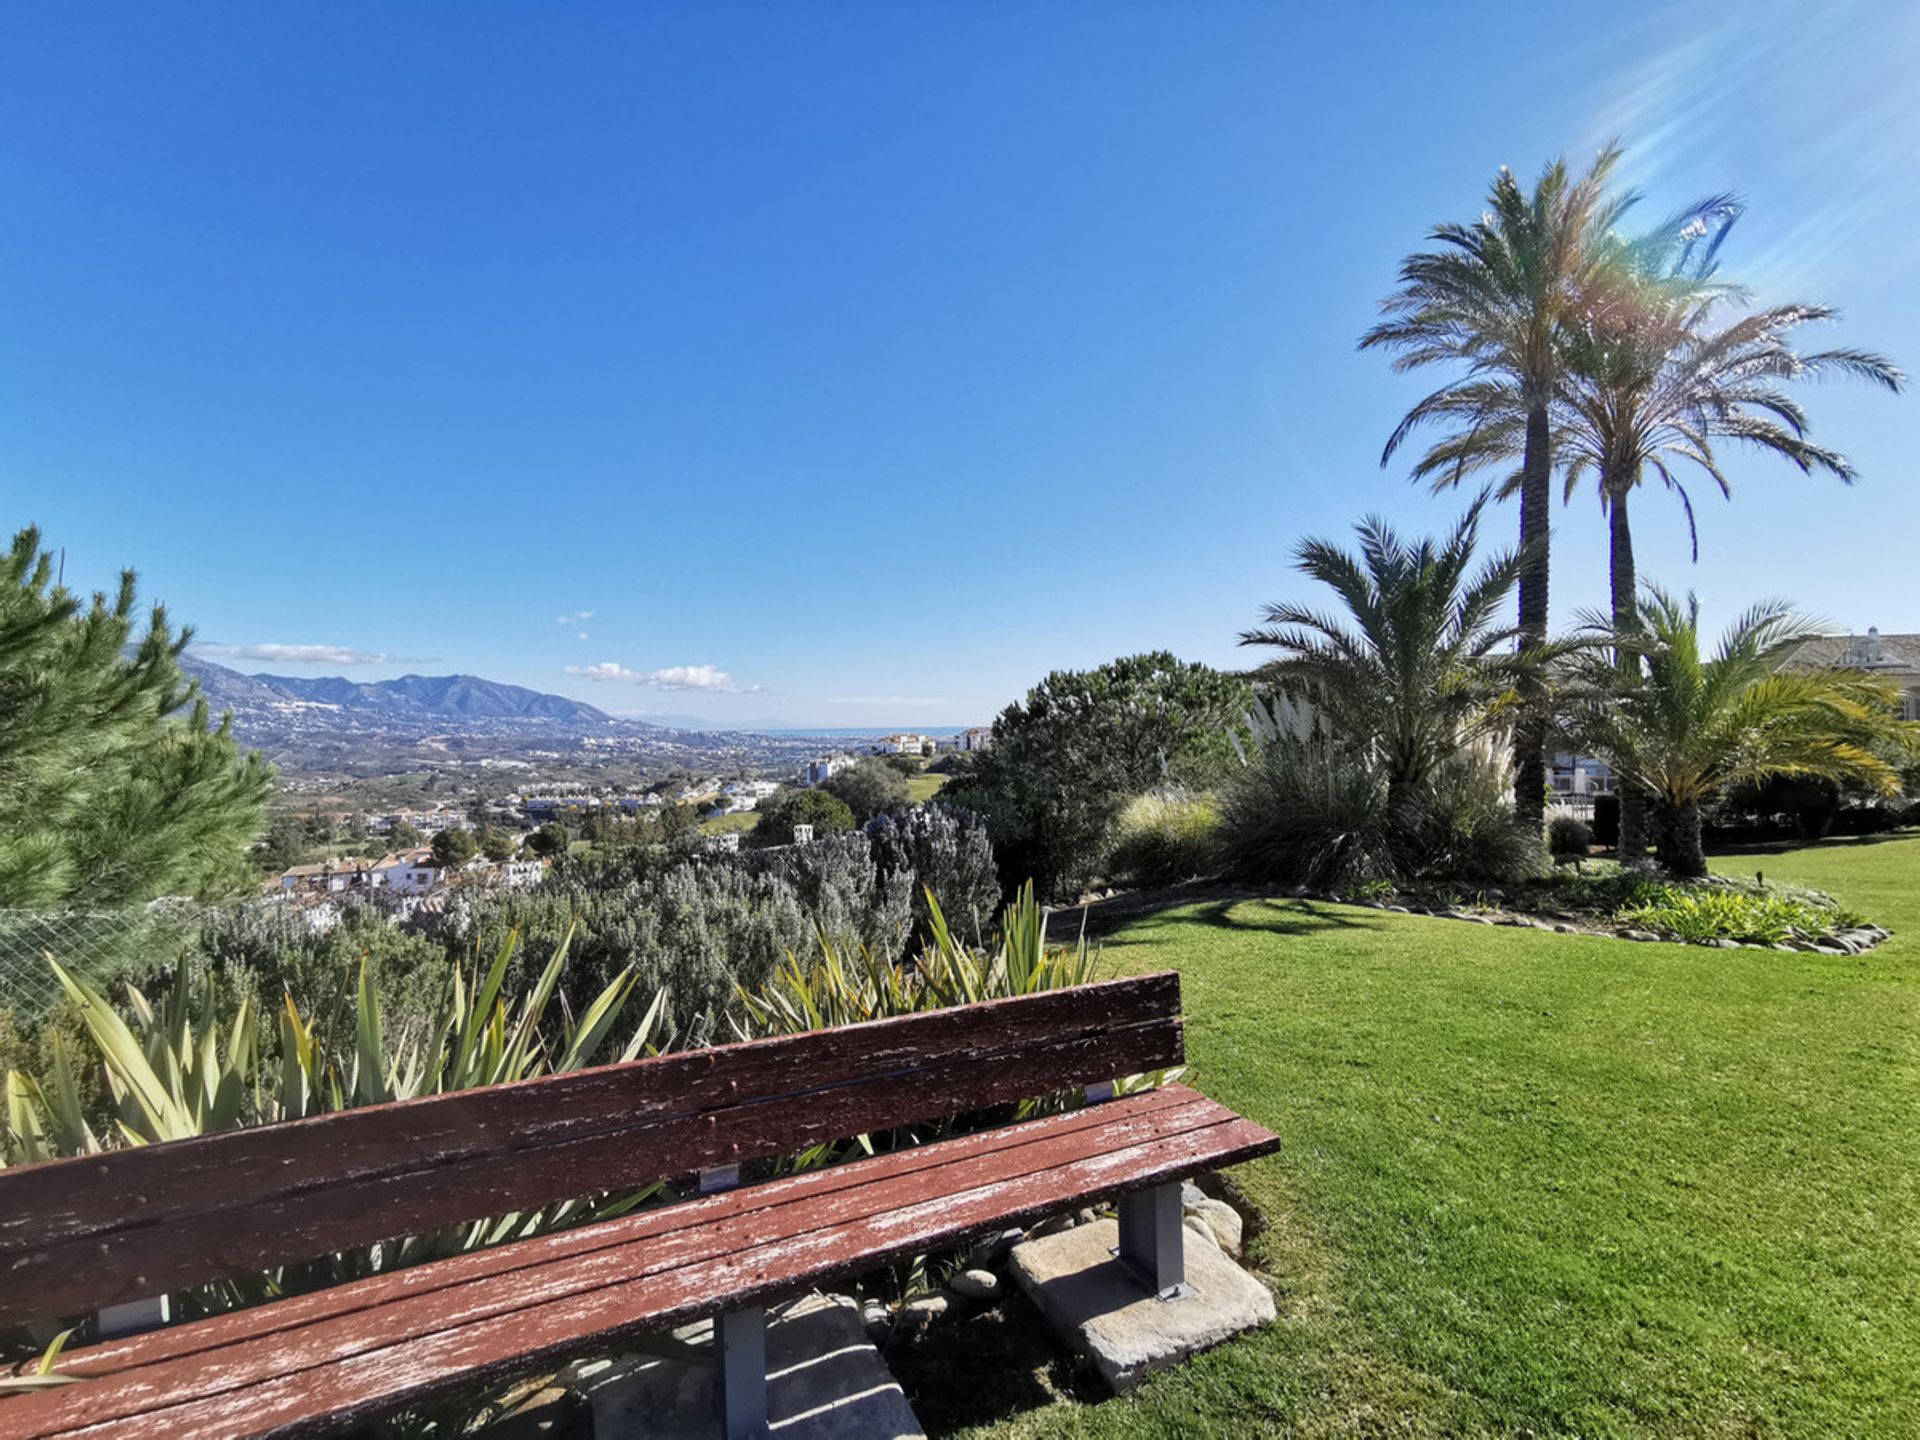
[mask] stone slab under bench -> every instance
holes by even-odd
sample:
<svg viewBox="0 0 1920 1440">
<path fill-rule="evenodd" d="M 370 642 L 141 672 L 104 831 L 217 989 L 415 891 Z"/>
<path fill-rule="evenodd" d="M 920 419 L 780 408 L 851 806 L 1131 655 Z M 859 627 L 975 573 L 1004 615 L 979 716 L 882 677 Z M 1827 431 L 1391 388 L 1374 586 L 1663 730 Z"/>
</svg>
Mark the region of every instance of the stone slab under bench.
<svg viewBox="0 0 1920 1440">
<path fill-rule="evenodd" d="M 1275 1318 L 1275 1303 L 1267 1288 L 1212 1244 L 1193 1235 L 1185 1246 L 1186 1286 L 1170 1299 L 1147 1293 L 1138 1278 L 1114 1255 L 1120 1239 L 1116 1220 L 1103 1219 L 1022 1243 L 1013 1249 L 1008 1261 L 1013 1278 L 1063 1340 L 1093 1364 L 1112 1391 L 1125 1391 L 1149 1374 Z"/>
</svg>

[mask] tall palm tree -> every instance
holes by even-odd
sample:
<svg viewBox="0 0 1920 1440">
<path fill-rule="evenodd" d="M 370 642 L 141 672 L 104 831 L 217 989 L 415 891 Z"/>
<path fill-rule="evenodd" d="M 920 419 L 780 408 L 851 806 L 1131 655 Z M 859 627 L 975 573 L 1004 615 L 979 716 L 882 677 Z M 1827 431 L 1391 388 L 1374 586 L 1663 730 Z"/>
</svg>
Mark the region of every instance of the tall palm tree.
<svg viewBox="0 0 1920 1440">
<path fill-rule="evenodd" d="M 1374 754 L 1386 775 L 1389 824 L 1402 837 L 1415 833 L 1427 787 L 1442 763 L 1510 721 L 1520 687 L 1539 680 L 1548 650 L 1516 650 L 1517 629 L 1501 614 L 1530 557 L 1522 551 L 1500 552 L 1473 571 L 1483 494 L 1446 537 L 1404 540 L 1379 516 L 1358 523 L 1358 555 L 1322 539 L 1304 539 L 1296 550 L 1297 569 L 1332 589 L 1345 607 L 1345 617 L 1290 602 L 1266 606 L 1263 626 L 1240 635 L 1241 645 L 1276 648 L 1283 653 L 1256 672 L 1294 699 L 1303 700 L 1334 739 Z"/>
<path fill-rule="evenodd" d="M 1858 475 L 1844 455 L 1809 440 L 1805 410 L 1782 386 L 1812 376 L 1839 375 L 1869 381 L 1897 394 L 1906 378 L 1886 357 L 1853 347 L 1797 352 L 1791 338 L 1800 326 L 1837 317 L 1832 307 L 1791 303 L 1748 313 L 1721 326 L 1715 323 L 1722 306 L 1745 300 L 1739 290 L 1683 276 L 1652 276 L 1630 286 L 1629 303 L 1594 307 L 1568 347 L 1556 415 L 1568 497 L 1591 477 L 1608 520 L 1611 603 L 1616 623 L 1632 621 L 1639 595 L 1629 515 L 1629 499 L 1650 474 L 1680 500 L 1697 559 L 1696 515 L 1683 476 L 1689 466 L 1701 472 L 1727 497 L 1732 491 L 1715 451 L 1715 441 L 1732 440 L 1785 459 L 1805 473 L 1824 472 L 1850 485 Z"/>
<path fill-rule="evenodd" d="M 1385 464 L 1414 429 L 1432 423 L 1469 435 L 1488 425 L 1516 425 L 1523 450 L 1518 484 L 1521 551 L 1528 558 L 1519 580 L 1519 640 L 1522 648 L 1538 648 L 1547 641 L 1550 579 L 1551 405 L 1560 378 L 1563 333 L 1596 267 L 1611 253 L 1606 241 L 1635 197 L 1609 190 L 1621 150 L 1610 144 L 1577 180 L 1561 159 L 1546 166 L 1530 192 L 1503 166 L 1489 191 L 1486 213 L 1474 225 L 1442 224 L 1429 233 L 1435 248 L 1412 255 L 1402 263 L 1399 289 L 1382 303 L 1383 319 L 1362 337 L 1361 347 L 1395 350 L 1394 369 L 1405 371 L 1437 364 L 1458 367 L 1457 376 L 1414 406 L 1389 438 L 1381 462 Z M 1536 825 L 1543 820 L 1546 788 L 1544 695 L 1529 684 L 1530 711 L 1518 729 L 1515 792 L 1518 814 Z"/>
<path fill-rule="evenodd" d="M 1730 198 L 1716 197 L 1693 206 L 1632 243 L 1613 236 L 1587 272 L 1583 300 L 1568 315 L 1551 418 L 1553 449 L 1564 470 L 1567 497 L 1591 477 L 1608 522 L 1611 611 L 1616 629 L 1633 624 L 1639 599 L 1630 517 L 1630 497 L 1651 475 L 1680 500 L 1697 559 L 1697 528 L 1685 471 L 1697 468 L 1726 496 L 1731 488 L 1715 450 L 1716 441 L 1733 440 L 1851 484 L 1857 474 L 1843 455 L 1808 439 L 1806 411 L 1783 387 L 1793 381 L 1833 374 L 1866 380 L 1897 392 L 1906 378 L 1886 357 L 1853 347 L 1801 352 L 1791 342 L 1799 326 L 1836 318 L 1832 307 L 1804 304 L 1779 305 L 1718 324 L 1725 307 L 1746 304 L 1747 294 L 1718 278 L 1718 253 L 1740 210 Z M 1475 430 L 1449 437 L 1424 455 L 1414 473 L 1447 484 L 1489 465 L 1510 465 L 1526 453 L 1521 427 L 1512 416 L 1496 416 Z M 1623 859 L 1645 851 L 1643 797 L 1622 794 L 1620 849 Z"/>
<path fill-rule="evenodd" d="M 1701 837 L 1701 806 L 1729 784 L 1786 776 L 1860 780 L 1889 793 L 1898 788 L 1898 770 L 1880 748 L 1920 755 L 1920 723 L 1900 720 L 1898 686 L 1854 670 L 1782 668 L 1792 649 L 1818 630 L 1778 601 L 1757 605 L 1736 621 L 1711 656 L 1703 655 L 1696 599 L 1680 602 L 1651 584 L 1643 589 L 1623 630 L 1603 616 L 1586 617 L 1588 632 L 1630 652 L 1639 663 L 1625 670 L 1599 649 L 1576 653 L 1575 668 L 1586 682 L 1566 721 L 1573 739 L 1654 801 L 1657 859 L 1671 873 L 1695 878 L 1707 873 Z"/>
</svg>

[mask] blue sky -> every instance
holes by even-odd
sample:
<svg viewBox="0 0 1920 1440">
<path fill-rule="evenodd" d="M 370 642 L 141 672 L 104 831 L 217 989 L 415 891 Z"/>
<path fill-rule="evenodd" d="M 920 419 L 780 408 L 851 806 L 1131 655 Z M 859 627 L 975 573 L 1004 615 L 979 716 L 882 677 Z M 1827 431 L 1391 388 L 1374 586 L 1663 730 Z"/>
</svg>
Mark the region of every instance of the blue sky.
<svg viewBox="0 0 1920 1440">
<path fill-rule="evenodd" d="M 1353 350 L 1401 256 L 1440 218 L 1472 219 L 1491 173 L 1623 138 L 1649 210 L 1728 187 L 1749 202 L 1726 261 L 1764 294 L 1843 306 L 1842 336 L 1920 370 L 1920 9 L 1892 5 L 1308 6 L 1265 4 L 329 5 L 9 5 L 0 25 L 0 508 L 66 548 L 69 581 L 100 585 L 123 563 L 239 668 L 313 674 L 475 673 L 583 697 L 614 711 L 809 725 L 982 722 L 1046 671 L 1158 646 L 1224 664 L 1262 602 L 1303 593 L 1288 550 L 1374 509 L 1417 529 L 1456 512 L 1376 464 L 1383 438 L 1422 385 Z M 1836 385 L 1812 395 L 1817 436 L 1848 451 L 1865 477 L 1852 491 L 1758 460 L 1735 459 L 1735 502 L 1702 499 L 1702 561 L 1689 565 L 1677 508 L 1652 495 L 1636 508 L 1643 573 L 1699 589 L 1715 619 L 1775 593 L 1848 627 L 1920 630 L 1914 586 L 1916 401 Z M 1604 600 L 1604 525 L 1590 497 L 1559 514 L 1555 619 Z"/>
</svg>

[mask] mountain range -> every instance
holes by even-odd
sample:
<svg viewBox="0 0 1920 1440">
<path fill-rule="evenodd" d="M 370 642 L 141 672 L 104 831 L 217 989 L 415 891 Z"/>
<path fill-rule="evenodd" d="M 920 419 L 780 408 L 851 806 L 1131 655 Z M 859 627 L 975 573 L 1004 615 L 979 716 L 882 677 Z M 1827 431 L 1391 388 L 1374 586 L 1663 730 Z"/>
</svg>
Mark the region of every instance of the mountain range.
<svg viewBox="0 0 1920 1440">
<path fill-rule="evenodd" d="M 215 712 L 230 709 L 242 717 L 266 711 L 327 710 L 366 719 L 398 722 L 465 721 L 543 722 L 572 728 L 611 725 L 612 717 L 590 705 L 566 697 L 461 674 L 433 677 L 410 675 L 379 681 L 355 681 L 342 676 L 308 677 L 246 674 L 192 655 L 183 657 L 183 669 L 198 682 Z"/>
</svg>

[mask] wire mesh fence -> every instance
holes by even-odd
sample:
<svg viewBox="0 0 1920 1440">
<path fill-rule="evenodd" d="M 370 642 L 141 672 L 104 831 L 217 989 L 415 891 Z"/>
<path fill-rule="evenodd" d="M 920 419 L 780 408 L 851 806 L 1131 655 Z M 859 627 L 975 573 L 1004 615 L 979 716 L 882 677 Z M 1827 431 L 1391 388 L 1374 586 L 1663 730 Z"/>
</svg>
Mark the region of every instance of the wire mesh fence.
<svg viewBox="0 0 1920 1440">
<path fill-rule="evenodd" d="M 64 994 L 48 959 L 56 960 L 71 973 L 95 986 L 108 984 L 120 977 L 167 963 L 194 935 L 203 916 L 202 907 L 178 902 L 161 901 L 128 909 L 47 911 L 0 910 L 0 1010 L 12 1011 L 16 1019 L 34 1020 L 58 1003 Z"/>
</svg>

